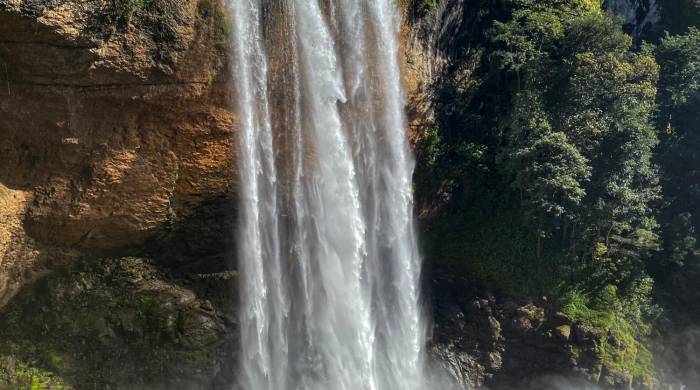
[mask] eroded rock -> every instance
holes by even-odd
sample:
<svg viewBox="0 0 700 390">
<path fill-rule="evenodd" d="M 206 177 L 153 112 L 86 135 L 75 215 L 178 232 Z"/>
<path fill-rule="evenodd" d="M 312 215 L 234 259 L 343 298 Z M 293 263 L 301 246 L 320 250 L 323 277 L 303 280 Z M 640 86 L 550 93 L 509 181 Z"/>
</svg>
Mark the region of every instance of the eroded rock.
<svg viewBox="0 0 700 390">
<path fill-rule="evenodd" d="M 35 193 L 26 213 L 26 229 L 30 236 L 43 244 L 109 250 L 142 244 L 165 226 L 186 218 L 189 210 L 210 199 L 232 194 L 235 187 L 234 138 L 238 120 L 231 110 L 223 33 L 221 3 L 215 0 L 171 2 L 166 14 L 154 15 L 159 9 L 136 9 L 126 21 L 122 10 L 113 7 L 118 3 L 101 1 L 31 2 L 0 0 L 0 182 L 12 188 Z"/>
</svg>

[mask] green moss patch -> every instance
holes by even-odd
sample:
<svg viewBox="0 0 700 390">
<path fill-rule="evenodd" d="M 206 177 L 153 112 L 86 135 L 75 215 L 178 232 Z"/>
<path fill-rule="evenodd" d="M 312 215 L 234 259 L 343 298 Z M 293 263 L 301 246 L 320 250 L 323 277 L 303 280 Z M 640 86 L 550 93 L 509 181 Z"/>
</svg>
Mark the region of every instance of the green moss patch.
<svg viewBox="0 0 700 390">
<path fill-rule="evenodd" d="M 654 376 L 654 370 L 651 353 L 646 345 L 651 328 L 642 318 L 641 308 L 635 302 L 622 300 L 618 297 L 617 290 L 614 286 L 609 286 L 596 294 L 585 294 L 575 291 L 568 294 L 563 300 L 562 312 L 576 322 L 592 328 L 590 334 L 596 347 L 595 352 L 602 365 L 615 372 L 627 372 L 636 377 L 646 379 Z"/>
<path fill-rule="evenodd" d="M 0 353 L 31 362 L 39 369 L 14 369 L 15 375 L 24 384 L 41 386 L 53 377 L 47 373 L 54 373 L 73 384 L 98 388 L 119 388 L 125 384 L 143 386 L 147 388 L 161 388 L 171 381 L 183 380 L 204 382 L 208 387 L 218 371 L 219 355 L 225 341 L 226 330 L 223 321 L 209 302 L 200 300 L 193 291 L 182 286 L 182 281 L 165 276 L 148 259 L 128 258 L 82 261 L 41 281 L 31 288 L 24 291 L 9 305 L 0 320 Z"/>
<path fill-rule="evenodd" d="M 43 370 L 20 361 L 12 357 L 4 356 L 0 356 L 0 389 L 25 390 L 67 390 L 72 389 L 62 379 L 51 372 Z"/>
</svg>

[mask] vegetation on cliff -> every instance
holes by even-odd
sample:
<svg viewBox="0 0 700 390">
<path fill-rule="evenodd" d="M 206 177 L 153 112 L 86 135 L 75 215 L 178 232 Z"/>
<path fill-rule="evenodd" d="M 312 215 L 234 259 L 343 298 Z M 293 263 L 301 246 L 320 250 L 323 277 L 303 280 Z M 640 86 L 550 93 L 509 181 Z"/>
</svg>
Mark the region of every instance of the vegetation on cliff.
<svg viewBox="0 0 700 390">
<path fill-rule="evenodd" d="M 661 301 L 652 297 L 668 290 L 668 275 L 698 267 L 698 173 L 700 163 L 697 159 L 700 92 L 698 85 L 700 42 L 698 29 L 674 27 L 684 35 L 667 35 L 657 42 L 635 46 L 614 16 L 605 12 L 598 1 L 568 0 L 510 0 L 472 4 L 456 33 L 459 50 L 436 85 L 435 121 L 424 127 L 417 150 L 419 163 L 416 175 L 417 200 L 424 209 L 434 209 L 436 201 L 442 203 L 442 210 L 427 220 L 427 251 L 432 264 L 439 272 L 460 275 L 488 290 L 523 298 L 546 298 L 573 320 L 603 328 L 608 336 L 600 338 L 599 357 L 608 369 L 629 372 L 639 377 L 652 376 L 649 336 L 663 314 Z"/>
<path fill-rule="evenodd" d="M 198 293 L 207 283 L 192 279 L 176 279 L 165 275 L 147 259 L 128 257 L 117 259 L 83 259 L 24 290 L 4 312 L 0 320 L 3 337 L 0 341 L 0 389 L 59 389 L 66 388 L 89 389 L 121 388 L 158 389 L 215 387 L 216 383 L 230 381 L 230 370 L 224 369 L 221 357 L 230 347 L 223 313 L 217 309 L 216 302 L 198 298 Z"/>
<path fill-rule="evenodd" d="M 656 29 L 643 37 L 651 43 L 634 44 L 616 18 L 602 10 L 600 0 L 470 0 L 448 32 L 451 56 L 431 90 L 435 114 L 418 135 L 415 183 L 418 206 L 425 211 L 425 251 L 431 269 L 461 283 L 431 285 L 449 315 L 453 306 L 447 295 L 461 295 L 469 309 L 449 318 L 451 330 L 435 338 L 477 349 L 489 363 L 488 370 L 472 370 L 481 377 L 506 366 L 520 377 L 532 346 L 570 346 L 579 368 L 629 373 L 643 383 L 656 374 L 654 360 L 669 350 L 697 346 L 697 339 L 679 337 L 660 353 L 657 344 L 700 320 L 700 110 L 700 0 L 659 0 L 663 16 Z M 228 291 L 233 273 L 221 273 L 232 224 L 229 189 L 232 180 L 231 131 L 237 121 L 227 110 L 223 88 L 209 88 L 225 78 L 224 46 L 230 29 L 218 0 L 175 2 L 171 0 L 0 1 L 0 35 L 18 34 L 19 42 L 0 42 L 0 58 L 5 64 L 0 92 L 0 223 L 0 287 L 11 286 L 11 294 L 1 294 L 0 333 L 0 389 L 119 386 L 125 383 L 150 388 L 225 386 L 230 382 L 233 321 L 225 311 L 232 298 L 217 303 L 216 296 Z M 60 250 L 40 246 L 43 259 L 34 276 L 20 260 L 35 255 L 34 241 L 78 248 L 85 255 L 73 263 Z M 416 21 L 460 1 L 401 0 Z M 682 356 L 674 368 L 697 370 L 697 361 Z M 512 348 L 522 359 L 501 359 L 501 348 Z M 480 295 L 485 291 L 507 296 L 506 303 Z M 462 280 L 481 289 L 477 293 L 463 287 Z M 31 276 L 28 287 L 14 274 Z M 105 118 L 122 118 L 118 129 Z M 125 250 L 147 258 L 122 257 Z M 104 251 L 115 259 L 97 260 Z M 590 366 L 581 363 L 592 352 Z"/>
</svg>

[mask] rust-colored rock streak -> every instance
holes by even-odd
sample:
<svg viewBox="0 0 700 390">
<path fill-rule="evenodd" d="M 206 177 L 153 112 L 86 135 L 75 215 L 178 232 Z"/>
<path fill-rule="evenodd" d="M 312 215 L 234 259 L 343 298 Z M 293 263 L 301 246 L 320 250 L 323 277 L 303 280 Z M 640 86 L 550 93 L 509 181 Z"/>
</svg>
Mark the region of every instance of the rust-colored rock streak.
<svg viewBox="0 0 700 390">
<path fill-rule="evenodd" d="M 12 0 L 0 0 L 0 182 L 11 188 L 35 193 L 26 213 L 26 232 L 40 243 L 85 248 L 112 249 L 137 245 L 149 238 L 163 225 L 184 217 L 187 211 L 208 198 L 228 193 L 235 178 L 233 132 L 237 127 L 237 119 L 229 108 L 224 61 L 224 40 L 215 11 L 219 5 L 214 0 L 174 2 L 164 23 L 153 30 L 148 18 L 119 19 L 117 11 L 98 1 L 70 1 L 35 8 Z"/>
</svg>

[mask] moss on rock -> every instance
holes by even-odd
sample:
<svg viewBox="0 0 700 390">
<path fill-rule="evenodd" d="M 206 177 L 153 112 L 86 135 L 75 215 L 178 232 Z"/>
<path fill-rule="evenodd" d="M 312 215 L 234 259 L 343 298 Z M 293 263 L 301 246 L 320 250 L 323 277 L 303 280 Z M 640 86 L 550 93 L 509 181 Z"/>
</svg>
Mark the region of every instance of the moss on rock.
<svg viewBox="0 0 700 390">
<path fill-rule="evenodd" d="M 69 390 L 73 388 L 68 385 L 59 377 L 52 373 L 32 366 L 9 356 L 0 356 L 0 389 L 25 390 Z"/>
<path fill-rule="evenodd" d="M 186 281 L 166 276 L 147 260 L 131 257 L 96 261 L 84 261 L 43 280 L 21 294 L 8 306 L 0 322 L 0 332 L 9 336 L 0 341 L 0 353 L 36 363 L 37 371 L 33 375 L 41 382 L 54 376 L 42 372 L 55 373 L 77 389 L 108 388 L 161 389 L 184 389 L 215 388 L 218 381 L 225 383 L 222 377 L 229 374 L 222 368 L 232 363 L 229 355 L 232 332 L 222 314 L 209 302 L 199 298 L 193 290 L 183 286 Z"/>
</svg>

